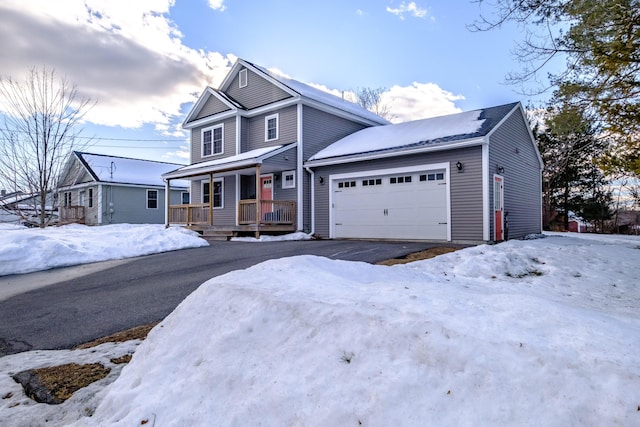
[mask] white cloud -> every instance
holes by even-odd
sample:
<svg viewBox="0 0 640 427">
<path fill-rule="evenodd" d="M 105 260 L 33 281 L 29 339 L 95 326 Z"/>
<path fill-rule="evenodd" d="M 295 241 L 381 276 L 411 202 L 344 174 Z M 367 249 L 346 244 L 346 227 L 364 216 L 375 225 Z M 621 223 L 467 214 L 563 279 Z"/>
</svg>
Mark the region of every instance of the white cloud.
<svg viewBox="0 0 640 427">
<path fill-rule="evenodd" d="M 414 17 L 421 18 L 425 18 L 428 13 L 428 9 L 424 8 L 420 8 L 415 2 L 411 2 L 407 4 L 403 1 L 397 8 L 393 8 L 389 6 L 386 7 L 386 11 L 395 15 L 404 21 L 405 14 L 408 14 Z"/>
<path fill-rule="evenodd" d="M 455 101 L 466 99 L 461 95 L 456 95 L 441 88 L 436 83 L 421 83 L 415 82 L 409 86 L 393 86 L 382 94 L 382 102 L 390 107 L 390 111 L 392 115 L 392 122 L 397 123 L 414 120 L 461 112 L 461 109 L 455 106 Z"/>
<path fill-rule="evenodd" d="M 32 0 L 27 3 L 19 0 L 7 0 L 0 5 L 0 13 L 3 17 L 3 24 L 0 28 L 0 38 L 3 42 L 3 48 L 0 52 L 1 73 L 20 79 L 31 66 L 47 65 L 77 84 L 81 93 L 99 102 L 85 118 L 89 122 L 102 125 L 135 128 L 150 123 L 163 133 L 166 127 L 173 125 L 182 118 L 181 105 L 193 101 L 207 84 L 217 86 L 227 73 L 234 58 L 217 53 L 208 53 L 192 49 L 182 43 L 182 34 L 168 16 L 173 0 L 138 0 L 130 2 L 115 2 L 104 0 L 71 0 L 63 2 L 52 2 L 48 0 Z"/>
<path fill-rule="evenodd" d="M 212 9 L 221 11 L 222 13 L 226 8 L 226 6 L 224 4 L 224 0 L 209 0 L 209 5 Z"/>
</svg>

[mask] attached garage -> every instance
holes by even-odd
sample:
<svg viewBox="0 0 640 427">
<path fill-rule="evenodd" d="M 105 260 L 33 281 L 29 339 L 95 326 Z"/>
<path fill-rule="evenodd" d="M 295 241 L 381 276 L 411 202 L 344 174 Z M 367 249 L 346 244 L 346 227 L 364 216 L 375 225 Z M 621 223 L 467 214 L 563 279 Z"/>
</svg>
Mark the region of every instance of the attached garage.
<svg viewBox="0 0 640 427">
<path fill-rule="evenodd" d="M 449 240 L 450 231 L 448 185 L 448 165 L 435 165 L 430 167 L 392 169 L 371 171 L 365 173 L 338 174 L 330 177 L 331 217 L 329 224 L 333 224 L 332 237 L 339 238 L 371 238 L 437 240 Z"/>
</svg>

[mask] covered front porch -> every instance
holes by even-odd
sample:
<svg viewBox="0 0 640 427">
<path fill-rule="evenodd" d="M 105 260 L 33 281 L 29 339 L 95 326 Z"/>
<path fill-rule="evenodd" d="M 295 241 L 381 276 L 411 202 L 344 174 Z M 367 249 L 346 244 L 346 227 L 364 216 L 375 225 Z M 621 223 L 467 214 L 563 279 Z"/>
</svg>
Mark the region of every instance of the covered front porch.
<svg viewBox="0 0 640 427">
<path fill-rule="evenodd" d="M 191 180 L 189 203 L 171 205 L 167 202 L 165 226 L 182 225 L 199 232 L 208 237 L 218 237 L 223 238 L 245 234 L 250 234 L 259 237 L 260 233 L 272 234 L 297 231 L 298 210 L 295 187 L 291 188 L 290 179 L 295 170 L 285 171 L 295 167 L 295 146 L 293 147 L 274 147 L 262 150 L 258 153 L 246 153 L 236 156 L 186 166 L 163 176 L 168 187 L 173 179 Z M 279 162 L 277 154 L 287 154 L 283 155 Z M 264 161 L 275 157 L 273 162 Z"/>
</svg>

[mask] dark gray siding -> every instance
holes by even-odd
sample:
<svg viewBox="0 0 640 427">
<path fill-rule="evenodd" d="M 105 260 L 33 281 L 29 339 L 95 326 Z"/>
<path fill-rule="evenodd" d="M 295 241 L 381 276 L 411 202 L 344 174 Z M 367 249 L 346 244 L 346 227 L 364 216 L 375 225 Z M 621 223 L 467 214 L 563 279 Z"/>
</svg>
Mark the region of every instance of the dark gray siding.
<svg viewBox="0 0 640 427">
<path fill-rule="evenodd" d="M 128 223 L 136 224 L 153 223 L 164 223 L 165 211 L 165 190 L 151 187 L 128 187 L 109 185 L 103 185 L 102 198 L 103 219 L 102 224 Z M 158 209 L 147 209 L 147 190 L 158 190 Z M 180 199 L 180 191 L 171 191 L 171 202 L 178 204 Z M 111 208 L 114 212 L 109 212 Z"/>
<path fill-rule="evenodd" d="M 329 176 L 333 174 L 357 172 L 402 167 L 442 163 L 450 163 L 451 221 L 452 241 L 482 241 L 482 183 L 481 146 L 465 148 L 442 152 L 404 156 L 316 168 L 315 172 L 315 218 L 316 222 L 315 233 L 322 237 L 329 237 Z M 459 161 L 464 164 L 463 172 L 458 172 L 454 164 Z M 324 184 L 319 184 L 320 177 L 324 178 Z"/>
<path fill-rule="evenodd" d="M 297 109 L 296 105 L 269 112 L 269 113 L 250 118 L 245 122 L 246 136 L 247 134 L 246 149 L 247 151 L 270 146 L 290 144 L 297 141 Z M 265 141 L 265 117 L 278 113 L 278 138 L 270 141 Z"/>
<path fill-rule="evenodd" d="M 197 116 L 194 120 L 200 119 L 206 117 L 226 111 L 229 111 L 230 109 L 226 104 L 214 96 L 210 96 L 208 100 L 205 103 Z"/>
<path fill-rule="evenodd" d="M 194 128 L 191 131 L 191 164 L 218 158 L 228 157 L 236 155 L 236 117 L 232 117 L 220 122 L 216 122 Z M 209 128 L 217 125 L 221 123 L 224 123 L 224 135 L 223 144 L 224 142 L 223 154 L 204 157 L 201 156 L 202 144 L 202 129 Z"/>
<path fill-rule="evenodd" d="M 497 166 L 503 166 L 505 171 L 501 174 L 504 178 L 504 201 L 505 209 L 508 213 L 509 227 L 509 238 L 520 238 L 532 233 L 540 233 L 542 228 L 541 219 L 541 196 L 542 192 L 539 163 L 533 143 L 528 133 L 527 124 L 518 109 L 490 136 L 489 147 L 489 163 L 490 225 L 490 240 L 494 240 L 493 199 L 493 176 L 497 170 Z"/>
<path fill-rule="evenodd" d="M 308 106 L 303 106 L 303 135 L 302 139 L 303 143 L 303 161 L 308 160 L 312 156 L 324 148 L 344 137 L 368 126 L 335 116 Z M 307 231 L 311 229 L 310 176 L 305 170 L 303 173 L 303 212 L 304 218 L 302 224 L 302 229 Z"/>
<path fill-rule="evenodd" d="M 248 70 L 248 74 L 247 87 L 239 88 L 239 72 L 230 83 L 225 92 L 226 94 L 249 110 L 292 97 L 287 92 L 250 70 Z"/>
</svg>

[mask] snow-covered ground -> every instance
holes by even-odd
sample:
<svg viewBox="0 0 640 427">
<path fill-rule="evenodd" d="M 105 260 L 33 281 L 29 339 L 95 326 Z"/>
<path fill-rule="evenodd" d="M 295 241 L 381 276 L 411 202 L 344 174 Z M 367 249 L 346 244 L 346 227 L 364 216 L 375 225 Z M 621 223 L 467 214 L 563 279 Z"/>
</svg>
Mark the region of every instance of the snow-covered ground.
<svg viewBox="0 0 640 427">
<path fill-rule="evenodd" d="M 37 228 L 30 228 L 9 224 L 0 224 L 0 276 L 25 273 L 72 265 L 127 258 L 193 247 L 208 246 L 207 242 L 196 233 L 180 227 L 167 228 L 159 224 L 134 225 L 128 224 L 118 224 L 96 227 L 74 224 L 59 227 Z"/>
<path fill-rule="evenodd" d="M 0 357 L 0 419 L 3 425 L 153 426 L 271 426 L 508 425 L 583 426 L 640 425 L 640 237 L 552 234 L 544 238 L 473 247 L 428 260 L 390 267 L 304 256 L 274 260 L 209 280 L 193 293 L 138 346 L 131 362 L 120 371 L 78 393 L 61 405 L 51 406 L 31 402 L 9 375 L 19 370 L 76 361 L 102 360 L 132 351 L 136 343 L 100 345 L 90 355 L 83 351 L 38 351 Z"/>
</svg>

